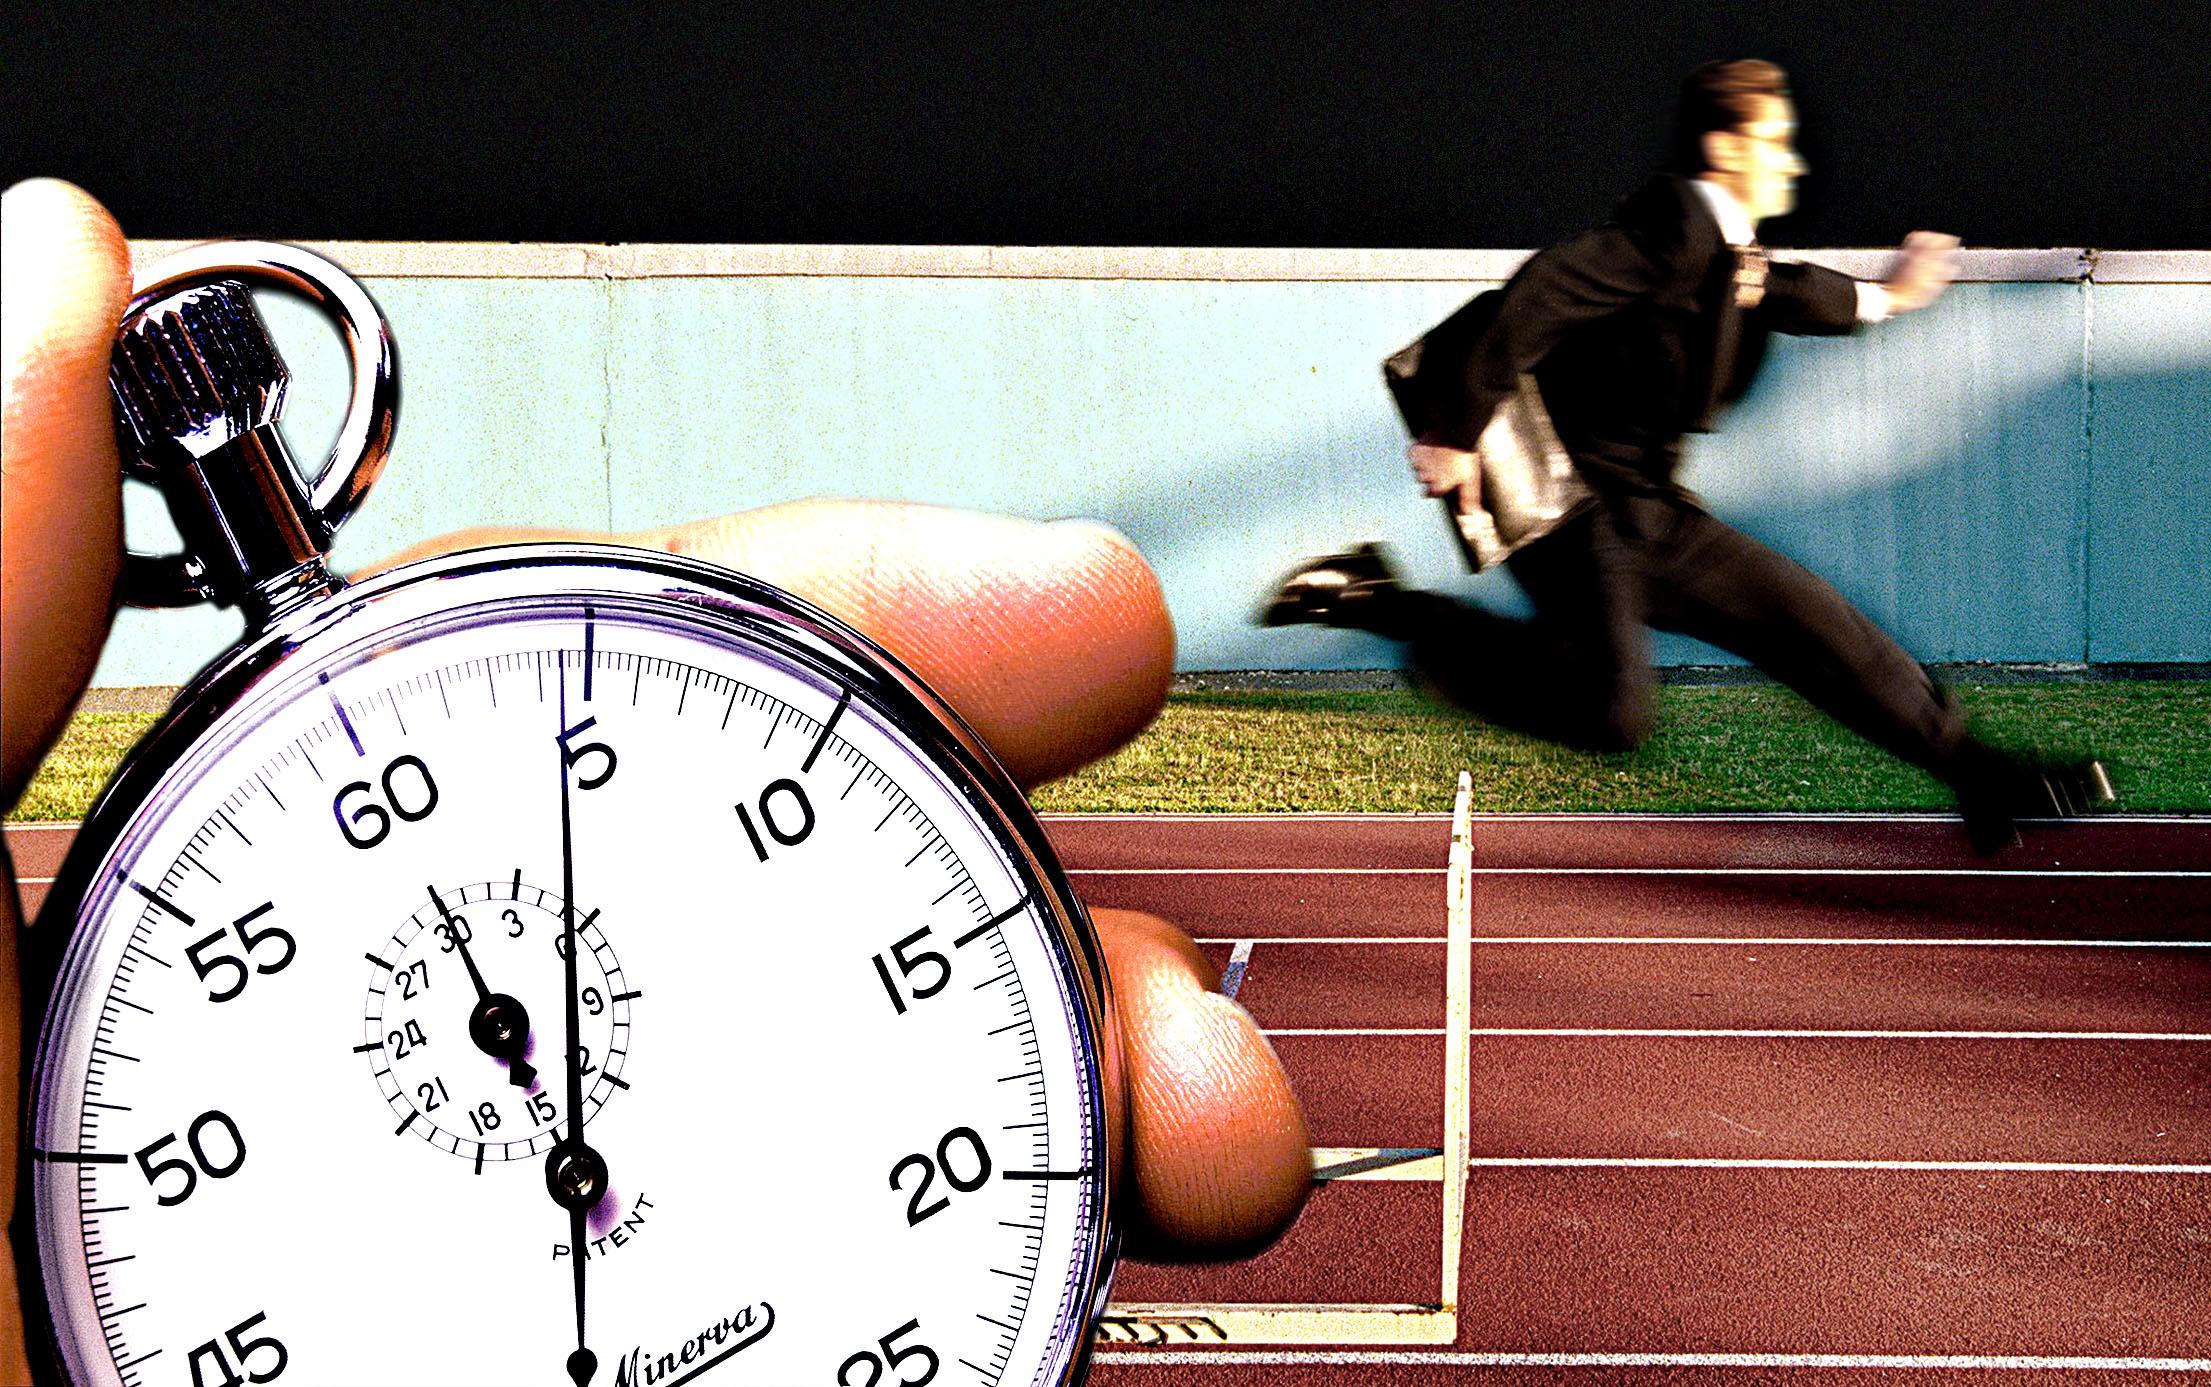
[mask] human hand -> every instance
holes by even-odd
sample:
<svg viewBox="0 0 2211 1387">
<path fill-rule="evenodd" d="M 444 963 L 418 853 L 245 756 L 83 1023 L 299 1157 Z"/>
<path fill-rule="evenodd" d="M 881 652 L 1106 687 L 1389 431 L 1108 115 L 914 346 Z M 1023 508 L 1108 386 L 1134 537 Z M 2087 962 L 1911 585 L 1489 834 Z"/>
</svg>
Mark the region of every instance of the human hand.
<svg viewBox="0 0 2211 1387">
<path fill-rule="evenodd" d="M 892 650 L 970 722 L 1026 787 L 1113 751 L 1149 723 L 1163 701 L 1172 668 L 1173 632 L 1155 576 L 1124 538 L 1092 522 L 1037 523 L 928 506 L 852 501 L 805 501 L 620 537 L 738 568 L 817 603 Z M 130 281 L 125 240 L 108 213 L 78 188 L 38 180 L 8 189 L 1 207 L 5 366 L 5 447 L 0 474 L 0 808 L 14 804 L 88 683 L 112 617 L 121 548 L 120 486 L 106 368 Z M 1187 937 L 1151 915 L 1101 909 L 1092 913 L 1112 975 L 1129 1081 L 1122 1191 L 1132 1253 L 1167 1258 L 1235 1255 L 1263 1245 L 1292 1219 L 1310 1188 L 1309 1136 L 1280 1064 L 1246 1013 L 1218 993 L 1219 977 Z M 11 865 L 0 896 L 0 1208 L 13 1206 L 18 985 L 14 949 L 20 914 Z M 0 1258 L 0 1381 L 27 1381 L 10 1259 Z M 418 545 L 389 563 L 481 544 L 608 535 L 479 528 Z"/>
<path fill-rule="evenodd" d="M 1897 259 L 1884 286 L 1892 313 L 1908 312 L 1932 304 L 1957 276 L 1957 253 L 1961 243 L 1957 236 L 1921 230 L 1910 233 L 1901 245 Z"/>
<path fill-rule="evenodd" d="M 1476 459 L 1473 453 L 1442 445 L 1417 442 L 1409 446 L 1408 453 L 1415 477 L 1429 497 L 1441 497 L 1471 483 L 1476 477 Z"/>
</svg>

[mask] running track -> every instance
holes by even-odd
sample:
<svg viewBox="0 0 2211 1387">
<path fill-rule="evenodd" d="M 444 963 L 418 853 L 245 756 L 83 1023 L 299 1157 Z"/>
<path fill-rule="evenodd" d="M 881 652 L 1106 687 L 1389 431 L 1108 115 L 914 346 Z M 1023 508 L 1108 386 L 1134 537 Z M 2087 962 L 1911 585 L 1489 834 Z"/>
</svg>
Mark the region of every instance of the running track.
<svg viewBox="0 0 2211 1387">
<path fill-rule="evenodd" d="M 1473 1148 L 1456 1345 L 1422 1348 L 1105 1350 L 1092 1379 L 1101 1384 L 1535 1382 L 1742 1383 L 2211 1381 L 2211 819 L 2116 818 L 2030 831 L 2026 846 L 1985 862 L 1967 855 L 1953 821 L 1938 818 L 1530 816 L 1474 821 Z M 1179 922 L 1224 966 L 1239 943 L 1251 944 L 1239 994 L 1298 1081 L 1317 1146 L 1432 1147 L 1440 1145 L 1446 816 L 1060 816 L 1048 825 L 1078 887 L 1092 904 L 1149 909 Z M 1151 1302 L 1421 1302 L 1435 1299 L 1441 1193 L 1433 1180 L 1326 1182 L 1286 1238 L 1254 1261 L 1219 1267 L 1123 1265 L 1115 1299 Z M 8 830 L 24 878 L 51 877 L 68 830 Z"/>
</svg>

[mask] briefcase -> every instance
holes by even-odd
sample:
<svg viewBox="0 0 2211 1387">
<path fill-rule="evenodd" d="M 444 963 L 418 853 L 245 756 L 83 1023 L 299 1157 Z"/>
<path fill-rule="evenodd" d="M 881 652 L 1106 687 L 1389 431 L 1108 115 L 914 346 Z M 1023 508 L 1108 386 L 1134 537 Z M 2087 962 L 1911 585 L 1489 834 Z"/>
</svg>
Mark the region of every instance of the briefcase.
<svg viewBox="0 0 2211 1387">
<path fill-rule="evenodd" d="M 1593 495 L 1559 441 L 1533 376 L 1521 374 L 1517 390 L 1497 407 L 1476 444 L 1478 487 L 1463 487 L 1441 498 L 1470 568 L 1479 572 L 1552 530 L 1591 501 Z M 1478 295 L 1423 337 L 1384 360 L 1384 376 L 1411 436 L 1422 439 L 1454 408 L 1463 413 L 1467 363 L 1476 342 L 1494 318 L 1502 290 Z"/>
</svg>

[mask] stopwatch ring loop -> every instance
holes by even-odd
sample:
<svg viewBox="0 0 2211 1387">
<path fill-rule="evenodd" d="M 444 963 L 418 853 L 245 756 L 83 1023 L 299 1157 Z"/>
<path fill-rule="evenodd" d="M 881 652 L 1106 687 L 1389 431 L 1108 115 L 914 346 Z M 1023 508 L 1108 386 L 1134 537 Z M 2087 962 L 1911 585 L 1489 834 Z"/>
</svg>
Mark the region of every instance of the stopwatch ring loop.
<svg viewBox="0 0 2211 1387">
<path fill-rule="evenodd" d="M 324 546 L 358 506 L 385 466 L 396 424 L 398 400 L 396 350 L 384 316 L 361 285 L 327 259 L 299 247 L 264 241 L 220 241 L 192 247 L 161 259 L 141 276 L 123 318 L 126 323 L 162 298 L 187 289 L 223 281 L 255 281 L 296 292 L 323 309 L 341 331 L 351 372 L 350 400 L 332 450 L 317 474 L 308 497 L 312 520 Z M 199 562 L 191 556 L 127 554 L 121 588 L 122 599 L 130 605 L 168 607 L 187 605 L 216 595 Z M 126 464 L 136 476 L 149 476 L 125 449 Z"/>
</svg>

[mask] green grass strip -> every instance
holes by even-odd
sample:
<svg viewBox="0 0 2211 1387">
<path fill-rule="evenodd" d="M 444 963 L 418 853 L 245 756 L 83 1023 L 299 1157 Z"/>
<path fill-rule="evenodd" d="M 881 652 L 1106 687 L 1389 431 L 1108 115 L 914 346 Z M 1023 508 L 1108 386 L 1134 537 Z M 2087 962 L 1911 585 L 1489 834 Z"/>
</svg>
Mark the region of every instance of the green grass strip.
<svg viewBox="0 0 2211 1387">
<path fill-rule="evenodd" d="M 1408 690 L 1199 692 L 1175 694 L 1154 726 L 1118 754 L 1036 793 L 1037 808 L 1056 812 L 1219 811 L 1436 811 L 1448 809 L 1458 770 L 1472 771 L 1477 811 L 1904 810 L 1946 808 L 1951 798 L 1938 782 L 1872 748 L 1783 689 L 1766 684 L 1661 686 L 1659 730 L 1635 753 L 1592 756 L 1490 728 Z M 2099 754 L 2112 766 L 2123 811 L 2211 812 L 2211 681 L 2089 681 L 1958 683 L 1976 732 L 1999 745 L 2073 756 Z M 79 819 L 123 752 L 155 721 L 152 712 L 80 712 L 10 819 Z"/>
<path fill-rule="evenodd" d="M 1039 791 L 1039 809 L 1068 812 L 1199 811 L 1447 811 L 1459 769 L 1471 771 L 1477 811 L 1901 810 L 1947 808 L 1952 798 L 1936 780 L 1882 753 L 1776 685 L 1662 686 L 1658 731 L 1632 753 L 1595 756 L 1488 727 L 1411 691 L 1189 693 L 1173 697 L 1155 726 L 1115 756 Z M 2104 757 L 2113 768 L 2122 810 L 2211 811 L 2211 683 L 2084 681 L 1956 686 L 1977 733 L 2000 746 Z"/>
</svg>

